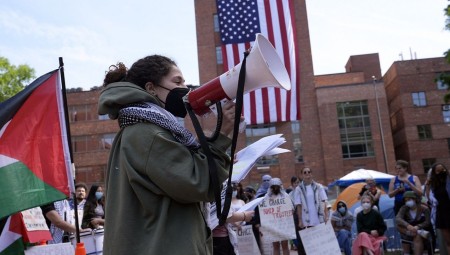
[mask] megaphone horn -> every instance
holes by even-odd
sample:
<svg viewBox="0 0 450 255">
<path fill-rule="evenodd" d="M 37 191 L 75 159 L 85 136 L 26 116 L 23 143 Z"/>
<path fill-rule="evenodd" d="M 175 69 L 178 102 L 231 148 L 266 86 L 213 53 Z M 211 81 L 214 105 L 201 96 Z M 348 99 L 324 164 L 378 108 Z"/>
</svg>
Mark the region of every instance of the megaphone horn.
<svg viewBox="0 0 450 255">
<path fill-rule="evenodd" d="M 254 90 L 266 87 L 275 87 L 282 88 L 289 91 L 291 87 L 291 82 L 287 71 L 283 63 L 270 42 L 261 34 L 257 34 L 254 45 L 246 60 L 246 78 L 244 88 L 244 94 Z M 223 99 L 233 100 L 236 96 L 239 74 L 241 67 L 241 62 L 230 70 L 192 91 L 187 95 L 187 99 L 193 110 L 198 115 L 204 115 L 210 111 L 209 107 Z"/>
</svg>

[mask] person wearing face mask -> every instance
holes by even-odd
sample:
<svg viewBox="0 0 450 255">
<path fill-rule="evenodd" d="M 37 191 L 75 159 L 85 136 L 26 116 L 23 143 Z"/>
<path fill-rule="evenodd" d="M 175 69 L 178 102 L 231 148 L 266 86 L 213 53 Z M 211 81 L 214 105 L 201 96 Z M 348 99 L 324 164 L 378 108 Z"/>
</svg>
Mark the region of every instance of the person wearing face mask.
<svg viewBox="0 0 450 255">
<path fill-rule="evenodd" d="M 435 227 L 440 233 L 442 240 L 443 245 L 442 249 L 446 249 L 446 253 L 450 253 L 450 217 L 448 216 L 450 211 L 450 175 L 447 169 L 443 163 L 437 163 L 432 166 L 429 181 L 427 182 L 428 188 L 433 195 L 436 201 L 436 212 Z"/>
<path fill-rule="evenodd" d="M 98 105 L 98 114 L 108 114 L 111 119 L 117 119 L 120 129 L 114 139 L 109 158 L 106 173 L 106 207 L 104 239 L 104 255 L 135 254 L 143 255 L 158 254 L 188 254 L 208 255 L 213 253 L 212 237 L 206 216 L 210 216 L 206 202 L 214 202 L 214 192 L 208 163 L 209 159 L 217 167 L 218 183 L 223 183 L 228 176 L 228 172 L 231 162 L 226 152 L 231 143 L 230 137 L 234 125 L 235 105 L 231 100 L 222 106 L 223 118 L 221 129 L 216 139 L 208 140 L 207 145 L 211 151 L 212 156 L 208 158 L 193 133 L 180 124 L 186 113 L 182 98 L 189 92 L 181 71 L 172 59 L 159 55 L 151 55 L 136 61 L 129 69 L 122 63 L 111 66 L 105 77 Z"/>
<path fill-rule="evenodd" d="M 406 191 L 403 196 L 405 201 L 405 205 L 401 207 L 400 211 L 396 216 L 396 220 L 397 228 L 401 235 L 402 241 L 402 246 L 404 254 L 407 255 L 411 254 L 411 246 L 413 246 L 414 254 L 417 255 L 422 254 L 424 249 L 424 241 L 429 239 L 430 235 L 431 227 L 430 212 L 429 208 L 421 204 L 420 199 L 413 191 Z"/>
<path fill-rule="evenodd" d="M 272 178 L 270 175 L 263 175 L 262 178 L 262 182 L 256 193 L 255 197 L 257 198 L 265 196 L 265 195 L 267 192 L 269 187 L 269 183 Z"/>
<path fill-rule="evenodd" d="M 232 198 L 231 202 L 229 215 L 227 219 L 225 224 L 222 226 L 219 225 L 212 230 L 213 240 L 213 255 L 239 255 L 238 248 L 237 235 L 233 228 L 240 229 L 241 224 L 251 221 L 255 211 L 236 212 L 246 203 L 244 201 L 238 198 L 238 184 L 232 183 L 233 187 Z"/>
<path fill-rule="evenodd" d="M 289 199 L 289 203 L 291 204 L 292 208 L 292 215 L 294 211 L 294 208 L 289 196 L 285 191 L 283 187 L 282 182 L 279 178 L 270 178 L 268 190 L 263 201 L 266 201 L 266 204 L 269 204 L 269 199 L 275 200 L 278 199 Z M 290 255 L 289 245 L 289 241 L 286 237 L 286 240 L 272 242 L 272 248 L 273 246 L 272 255 L 279 255 L 281 250 L 283 255 Z M 264 226 L 264 222 L 261 223 L 260 213 L 260 209 L 259 205 L 255 211 L 255 223 L 257 228 L 263 231 L 259 231 L 260 236 L 264 236 L 263 228 Z"/>
<path fill-rule="evenodd" d="M 378 255 L 382 252 L 380 248 L 382 242 L 387 239 L 385 236 L 383 236 L 387 228 L 383 218 L 381 214 L 376 210 L 372 209 L 373 205 L 373 197 L 365 195 L 361 199 L 361 205 L 363 209 L 356 217 L 357 231 L 358 234 L 352 245 L 352 255 L 360 255 L 364 254 L 373 255 Z"/>
<path fill-rule="evenodd" d="M 352 241 L 351 230 L 354 218 L 350 211 L 348 211 L 347 205 L 344 201 L 340 200 L 337 204 L 337 210 L 331 214 L 331 223 L 335 232 L 339 245 L 342 251 L 344 251 L 345 255 L 351 255 L 351 247 Z"/>
<path fill-rule="evenodd" d="M 105 214 L 104 206 L 105 207 L 103 196 L 103 190 L 101 186 L 96 185 L 92 185 L 90 189 L 84 206 L 83 213 L 82 228 L 89 228 L 96 229 L 104 226 L 105 222 L 104 218 Z"/>
</svg>

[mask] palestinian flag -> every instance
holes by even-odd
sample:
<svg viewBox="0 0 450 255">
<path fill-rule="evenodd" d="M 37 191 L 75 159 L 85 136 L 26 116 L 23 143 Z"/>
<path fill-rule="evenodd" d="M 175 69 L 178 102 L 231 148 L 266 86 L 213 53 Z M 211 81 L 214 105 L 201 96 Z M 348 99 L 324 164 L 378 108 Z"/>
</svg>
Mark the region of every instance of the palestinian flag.
<svg viewBox="0 0 450 255">
<path fill-rule="evenodd" d="M 70 168 L 70 158 L 61 88 L 60 71 L 57 69 L 40 77 L 16 95 L 0 104 L 0 219 L 20 211 L 67 198 L 73 190 L 73 180 Z"/>
<path fill-rule="evenodd" d="M 1 220 L 0 221 L 0 229 L 3 229 L 0 233 L 0 255 L 24 255 L 24 245 L 22 237 L 22 228 L 23 224 L 20 217 L 21 217 L 20 213 L 17 213 Z"/>
</svg>

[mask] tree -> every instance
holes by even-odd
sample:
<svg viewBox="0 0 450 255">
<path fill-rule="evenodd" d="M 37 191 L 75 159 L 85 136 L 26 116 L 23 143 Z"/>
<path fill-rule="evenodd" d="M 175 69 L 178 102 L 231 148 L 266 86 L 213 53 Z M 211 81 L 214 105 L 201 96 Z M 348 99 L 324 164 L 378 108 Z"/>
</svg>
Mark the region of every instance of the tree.
<svg viewBox="0 0 450 255">
<path fill-rule="evenodd" d="M 444 73 L 439 76 L 438 80 L 444 84 L 446 84 L 447 85 L 447 89 L 450 90 L 450 73 Z M 450 3 L 445 10 L 444 8 L 445 14 L 447 16 L 445 28 L 446 30 L 450 30 Z M 450 49 L 443 53 L 448 63 L 450 64 Z M 450 102 L 450 93 L 449 93 L 444 96 L 444 99 L 446 103 Z"/>
<path fill-rule="evenodd" d="M 17 66 L 11 65 L 8 59 L 0 56 L 0 102 L 1 102 L 11 97 L 20 91 L 25 87 L 25 83 L 28 83 L 30 80 L 35 78 L 35 70 L 27 65 L 21 65 Z"/>
</svg>

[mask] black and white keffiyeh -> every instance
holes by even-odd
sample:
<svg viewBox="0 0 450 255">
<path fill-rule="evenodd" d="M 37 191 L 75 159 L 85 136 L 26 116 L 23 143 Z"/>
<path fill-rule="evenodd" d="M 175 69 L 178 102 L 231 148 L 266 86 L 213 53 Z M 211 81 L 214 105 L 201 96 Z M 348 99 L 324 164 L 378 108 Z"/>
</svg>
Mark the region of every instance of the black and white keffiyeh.
<svg viewBox="0 0 450 255">
<path fill-rule="evenodd" d="M 200 146 L 193 134 L 188 130 L 179 124 L 175 116 L 166 110 L 154 104 L 148 102 L 132 104 L 120 110 L 118 119 L 120 128 L 140 123 L 150 122 L 170 131 L 173 135 L 176 140 L 187 147 L 193 149 L 198 149 Z"/>
</svg>

